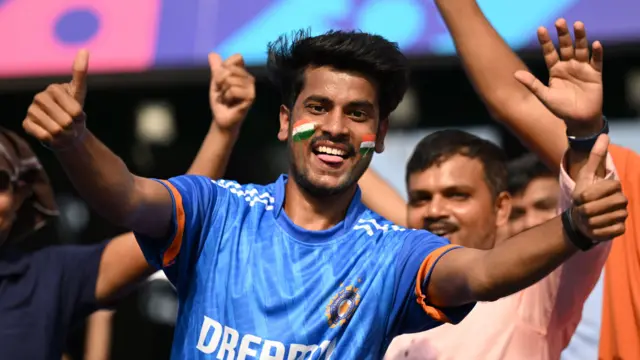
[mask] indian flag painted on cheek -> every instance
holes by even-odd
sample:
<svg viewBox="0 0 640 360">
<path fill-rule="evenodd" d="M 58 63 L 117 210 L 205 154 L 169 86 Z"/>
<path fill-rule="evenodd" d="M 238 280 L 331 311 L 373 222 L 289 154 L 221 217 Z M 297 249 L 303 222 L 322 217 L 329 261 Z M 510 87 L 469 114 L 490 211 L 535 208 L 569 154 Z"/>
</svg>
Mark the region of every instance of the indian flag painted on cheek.
<svg viewBox="0 0 640 360">
<path fill-rule="evenodd" d="M 376 136 L 373 134 L 367 134 L 362 137 L 362 141 L 360 145 L 360 149 L 359 151 L 362 156 L 368 155 L 369 154 L 373 152 L 375 148 L 375 142 Z"/>
<path fill-rule="evenodd" d="M 294 141 L 300 141 L 309 139 L 313 135 L 315 131 L 316 124 L 310 120 L 298 120 L 294 125 L 292 132 L 292 136 Z"/>
</svg>

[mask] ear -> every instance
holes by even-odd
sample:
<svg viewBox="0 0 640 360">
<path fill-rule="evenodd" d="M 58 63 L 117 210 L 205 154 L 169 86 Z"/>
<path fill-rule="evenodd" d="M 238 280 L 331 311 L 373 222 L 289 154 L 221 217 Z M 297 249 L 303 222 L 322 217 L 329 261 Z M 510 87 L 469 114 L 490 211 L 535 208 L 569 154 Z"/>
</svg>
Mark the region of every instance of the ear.
<svg viewBox="0 0 640 360">
<path fill-rule="evenodd" d="M 388 130 L 389 122 L 388 118 L 384 118 L 386 119 L 381 119 L 379 124 L 378 129 L 376 136 L 376 144 L 375 151 L 378 153 L 382 153 L 384 150 L 384 140 Z"/>
<path fill-rule="evenodd" d="M 287 141 L 289 135 L 290 119 L 291 114 L 289 109 L 285 105 L 281 105 L 279 115 L 280 125 L 280 129 L 277 136 L 280 141 Z"/>
<path fill-rule="evenodd" d="M 512 208 L 512 200 L 510 194 L 505 191 L 499 194 L 495 202 L 496 220 L 496 225 L 498 228 L 506 226 L 508 224 L 510 215 Z"/>
</svg>

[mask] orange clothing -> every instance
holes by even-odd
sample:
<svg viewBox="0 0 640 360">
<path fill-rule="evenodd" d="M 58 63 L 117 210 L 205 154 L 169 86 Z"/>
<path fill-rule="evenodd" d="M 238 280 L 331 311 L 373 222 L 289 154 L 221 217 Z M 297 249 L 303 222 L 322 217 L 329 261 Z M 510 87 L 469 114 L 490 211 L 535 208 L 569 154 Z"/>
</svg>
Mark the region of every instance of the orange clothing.
<svg viewBox="0 0 640 360">
<path fill-rule="evenodd" d="M 599 360 L 611 360 L 615 359 L 632 360 L 640 359 L 640 156 L 631 150 L 611 144 L 609 151 L 615 165 L 622 185 L 623 191 L 629 200 L 628 210 L 629 216 L 626 222 L 626 233 L 613 241 L 608 260 L 605 265 L 602 320 L 599 350 Z"/>
</svg>

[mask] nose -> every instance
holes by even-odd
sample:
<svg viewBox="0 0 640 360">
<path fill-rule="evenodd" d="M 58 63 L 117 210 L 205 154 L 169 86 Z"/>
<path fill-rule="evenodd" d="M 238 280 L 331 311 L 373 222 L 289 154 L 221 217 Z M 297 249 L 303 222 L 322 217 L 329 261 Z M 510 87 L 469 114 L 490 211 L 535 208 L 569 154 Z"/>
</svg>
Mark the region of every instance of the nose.
<svg viewBox="0 0 640 360">
<path fill-rule="evenodd" d="M 430 219 L 434 220 L 436 219 L 447 218 L 448 214 L 446 202 L 441 196 L 434 196 L 425 208 L 425 219 Z"/>
<path fill-rule="evenodd" d="M 336 108 L 327 115 L 321 123 L 320 128 L 324 133 L 329 134 L 333 137 L 338 137 L 343 136 L 348 134 L 348 129 L 346 125 L 348 120 L 341 110 Z"/>
</svg>

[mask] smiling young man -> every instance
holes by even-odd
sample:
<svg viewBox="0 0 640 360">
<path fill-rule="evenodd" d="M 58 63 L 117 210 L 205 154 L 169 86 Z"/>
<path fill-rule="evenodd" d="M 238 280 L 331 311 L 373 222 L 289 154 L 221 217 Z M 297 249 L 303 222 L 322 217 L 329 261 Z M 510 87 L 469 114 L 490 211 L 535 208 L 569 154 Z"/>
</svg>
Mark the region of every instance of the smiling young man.
<svg viewBox="0 0 640 360">
<path fill-rule="evenodd" d="M 365 33 L 336 31 L 313 37 L 300 32 L 290 41 L 286 36 L 269 45 L 269 70 L 282 92 L 279 139 L 288 143 L 291 159 L 289 174 L 266 186 L 180 175 L 165 182 L 132 175 L 121 160 L 86 129 L 82 110 L 89 53 L 79 52 L 69 88 L 54 86 L 37 95 L 22 126 L 31 134 L 51 146 L 81 195 L 105 217 L 134 231 L 149 263 L 163 268 L 177 289 L 181 301 L 171 357 L 186 359 L 259 357 L 279 359 L 303 357 L 353 359 L 380 358 L 394 335 L 433 328 L 444 322 L 459 322 L 477 300 L 494 300 L 535 283 L 586 245 L 605 240 L 625 230 L 622 222 L 609 217 L 612 199 L 624 198 L 613 181 L 603 188 L 591 187 L 596 170 L 605 157 L 606 137 L 602 137 L 579 176 L 574 193 L 582 205 L 489 251 L 460 247 L 424 230 L 410 230 L 394 225 L 363 206 L 357 182 L 369 165 L 373 150 L 382 151 L 390 113 L 399 104 L 407 87 L 407 61 L 397 46 L 381 37 Z M 596 214 L 606 217 L 607 224 L 588 221 Z"/>
</svg>

